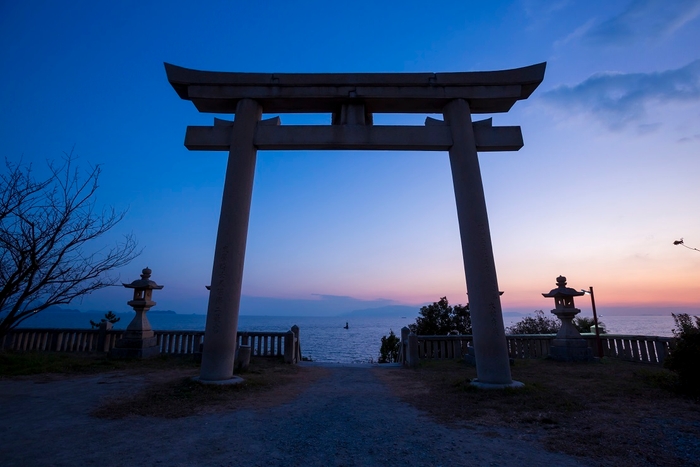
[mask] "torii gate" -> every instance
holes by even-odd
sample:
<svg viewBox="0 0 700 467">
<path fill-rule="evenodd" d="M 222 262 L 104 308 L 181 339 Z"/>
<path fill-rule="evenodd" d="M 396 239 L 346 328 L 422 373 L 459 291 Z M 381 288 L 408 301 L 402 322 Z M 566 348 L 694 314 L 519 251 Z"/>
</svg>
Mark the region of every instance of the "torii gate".
<svg viewBox="0 0 700 467">
<path fill-rule="evenodd" d="M 472 122 L 471 114 L 506 112 L 519 100 L 528 98 L 543 80 L 546 63 L 517 69 L 487 72 L 421 73 L 266 74 L 260 73 L 209 72 L 183 68 L 165 63 L 168 80 L 180 97 L 193 103 L 200 112 L 235 114 L 234 122 L 215 119 L 214 126 L 188 126 L 184 145 L 191 150 L 229 151 L 229 155 L 212 273 L 200 381 L 223 383 L 232 380 L 243 270 L 257 150 L 324 150 L 335 149 L 448 151 L 454 186 L 466 281 L 469 294 L 477 374 L 480 385 L 502 387 L 520 384 L 512 381 L 487 214 L 477 152 L 519 150 L 523 145 L 520 126 L 493 127 L 490 119 Z M 427 118 L 424 126 L 374 126 L 373 113 L 408 113 L 443 114 L 444 121 Z M 262 113 L 331 113 L 332 125 L 309 126 L 282 125 L 279 116 L 261 121 Z"/>
</svg>

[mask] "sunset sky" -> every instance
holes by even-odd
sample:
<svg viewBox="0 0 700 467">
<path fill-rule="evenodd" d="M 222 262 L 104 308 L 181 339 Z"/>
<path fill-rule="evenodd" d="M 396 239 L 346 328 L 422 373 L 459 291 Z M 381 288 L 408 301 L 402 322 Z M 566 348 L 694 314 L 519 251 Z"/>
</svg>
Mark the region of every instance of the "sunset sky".
<svg viewBox="0 0 700 467">
<path fill-rule="evenodd" d="M 167 81 L 162 62 L 209 71 L 281 72 L 435 72 L 500 70 L 548 62 L 544 81 L 528 100 L 518 102 L 508 114 L 493 114 L 494 125 L 521 125 L 525 144 L 519 152 L 481 153 L 480 160 L 504 312 L 552 308 L 540 294 L 554 288 L 557 275 L 566 275 L 572 288 L 595 287 L 597 306 L 606 314 L 630 306 L 642 312 L 666 312 L 673 307 L 700 308 L 700 253 L 672 244 L 682 236 L 688 246 L 700 248 L 700 0 L 585 1 L 320 1 L 4 2 L 0 3 L 0 135 L 6 159 L 31 163 L 40 175 L 46 164 L 73 150 L 82 165 L 102 164 L 99 203 L 129 212 L 103 244 L 109 245 L 132 231 L 144 252 L 119 274 L 128 283 L 147 265 L 164 289 L 155 293 L 158 308 L 205 314 L 227 153 L 189 151 L 182 145 L 187 125 L 212 125 L 214 114 L 200 114 L 190 102 L 181 100 Z M 259 152 L 246 257 L 242 314 L 327 314 L 394 304 L 419 305 L 446 296 L 454 303 L 467 301 L 454 197 L 447 153 L 327 151 Z M 71 308 L 126 311 L 129 292 L 116 287 L 93 294 Z M 375 115 L 375 124 L 422 124 L 426 115 Z M 330 123 L 330 115 L 284 115 L 281 123 Z M 585 310 L 591 306 L 584 296 L 577 303 Z"/>
</svg>

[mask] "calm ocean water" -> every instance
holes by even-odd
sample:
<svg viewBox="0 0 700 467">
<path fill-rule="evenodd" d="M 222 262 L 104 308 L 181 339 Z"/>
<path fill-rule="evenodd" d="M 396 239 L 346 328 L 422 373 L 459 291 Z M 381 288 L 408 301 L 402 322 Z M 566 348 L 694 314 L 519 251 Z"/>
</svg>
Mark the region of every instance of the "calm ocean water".
<svg viewBox="0 0 700 467">
<path fill-rule="evenodd" d="M 416 317 L 355 317 L 351 318 L 339 317 L 286 317 L 264 316 L 239 316 L 239 331 L 273 331 L 277 332 L 289 330 L 295 324 L 299 326 L 302 355 L 321 362 L 360 363 L 377 360 L 382 336 L 388 335 L 390 329 L 399 335 L 402 327 L 414 322 Z M 644 335 L 671 336 L 674 323 L 670 314 L 666 316 L 607 316 L 602 319 L 611 333 Z M 24 322 L 23 327 L 56 328 L 89 328 L 89 320 L 98 321 L 104 315 L 97 313 L 41 313 Z M 149 313 L 148 318 L 155 330 L 205 330 L 205 315 L 191 314 L 190 315 Z M 122 319 L 115 325 L 115 329 L 124 329 L 133 317 L 133 313 L 117 314 Z M 506 327 L 516 322 L 521 318 L 505 318 Z M 343 329 L 347 320 L 350 329 Z"/>
</svg>

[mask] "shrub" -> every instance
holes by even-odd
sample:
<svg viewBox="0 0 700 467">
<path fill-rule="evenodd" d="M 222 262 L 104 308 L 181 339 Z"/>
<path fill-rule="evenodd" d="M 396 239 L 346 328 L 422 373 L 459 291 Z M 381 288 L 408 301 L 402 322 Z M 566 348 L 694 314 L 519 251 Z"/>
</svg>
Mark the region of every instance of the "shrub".
<svg viewBox="0 0 700 467">
<path fill-rule="evenodd" d="M 452 333 L 472 335 L 472 328 L 469 305 L 460 305 L 450 306 L 446 297 L 442 297 L 439 301 L 422 307 L 419 312 L 419 316 L 414 324 L 407 325 L 413 333 L 420 335 L 446 335 Z"/>
<path fill-rule="evenodd" d="M 687 314 L 672 314 L 675 322 L 674 336 L 677 338 L 676 346 L 665 360 L 664 366 L 678 374 L 680 390 L 685 393 L 696 395 L 700 395 L 700 318 L 696 316 L 692 317 Z"/>
<path fill-rule="evenodd" d="M 572 322 L 577 329 L 581 333 L 587 333 L 591 332 L 591 327 L 594 325 L 594 321 L 592 317 L 575 317 Z M 605 325 L 602 321 L 598 320 L 598 327 L 601 334 L 608 333 Z"/>
<path fill-rule="evenodd" d="M 381 341 L 380 353 L 378 361 L 380 363 L 387 363 L 398 362 L 399 358 L 400 340 L 394 333 L 391 329 L 388 336 L 382 336 Z"/>
<path fill-rule="evenodd" d="M 534 310 L 535 317 L 527 316 L 518 322 L 511 326 L 506 328 L 506 332 L 509 334 L 552 334 L 557 333 L 560 327 L 560 321 L 556 318 L 548 318 L 542 310 Z"/>
<path fill-rule="evenodd" d="M 102 321 L 98 322 L 95 322 L 91 320 L 90 319 L 91 328 L 99 328 L 101 322 L 109 322 L 113 324 L 114 324 L 119 321 L 120 321 L 120 318 L 115 315 L 112 311 L 108 311 L 105 315 L 106 316 L 100 320 Z"/>
</svg>

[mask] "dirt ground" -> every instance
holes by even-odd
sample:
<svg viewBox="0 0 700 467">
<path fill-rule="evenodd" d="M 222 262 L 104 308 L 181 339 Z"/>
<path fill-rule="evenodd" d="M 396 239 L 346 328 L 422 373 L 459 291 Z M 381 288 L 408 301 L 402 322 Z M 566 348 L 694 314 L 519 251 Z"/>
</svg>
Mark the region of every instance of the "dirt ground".
<svg viewBox="0 0 700 467">
<path fill-rule="evenodd" d="M 479 391 L 468 384 L 476 375 L 475 369 L 455 361 L 427 362 L 417 370 L 395 368 L 377 371 L 376 376 L 387 385 L 393 394 L 442 424 L 457 427 L 478 427 L 482 429 L 510 427 L 515 437 L 557 452 L 588 460 L 602 466 L 681 466 L 700 465 L 700 400 L 671 392 L 668 386 L 674 375 L 658 367 L 614 360 L 603 363 L 569 363 L 546 360 L 520 360 L 511 368 L 514 378 L 526 384 L 523 389 L 500 391 Z"/>
<path fill-rule="evenodd" d="M 135 374 L 121 371 L 84 376 L 31 376 L 0 379 L 0 438 L 2 442 L 0 464 L 4 466 L 165 466 L 365 466 L 550 465 L 563 466 L 600 465 L 589 458 L 553 452 L 543 444 L 512 427 L 448 423 L 397 395 L 389 372 L 402 370 L 367 365 L 335 366 L 306 364 L 287 376 L 284 384 L 237 392 L 210 393 L 189 412 L 170 409 L 158 401 L 174 397 L 158 397 L 168 391 L 181 398 L 183 408 L 193 396 L 186 378 L 194 371 L 186 369 Z M 152 415 L 142 415 L 150 402 L 157 406 Z M 130 412 L 129 405 L 141 407 Z"/>
</svg>

